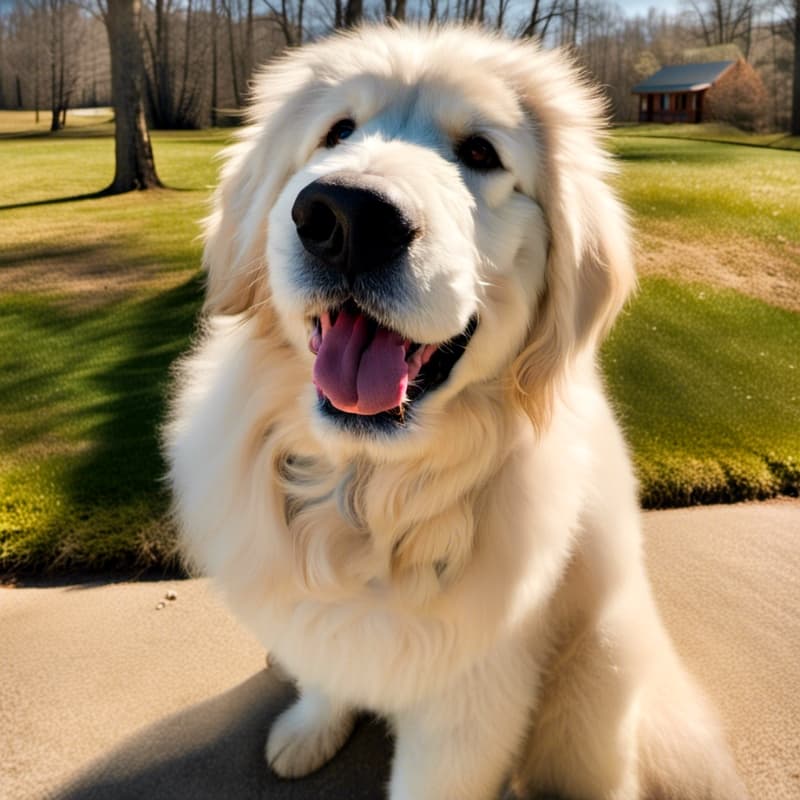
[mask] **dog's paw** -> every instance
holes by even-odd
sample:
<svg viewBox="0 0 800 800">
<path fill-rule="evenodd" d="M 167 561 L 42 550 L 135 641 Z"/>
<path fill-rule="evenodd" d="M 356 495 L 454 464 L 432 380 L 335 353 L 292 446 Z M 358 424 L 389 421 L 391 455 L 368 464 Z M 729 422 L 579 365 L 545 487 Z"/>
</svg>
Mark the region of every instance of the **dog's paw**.
<svg viewBox="0 0 800 800">
<path fill-rule="evenodd" d="M 304 776 L 318 769 L 334 756 L 351 734 L 355 714 L 347 709 L 333 707 L 327 699 L 318 694 L 304 694 L 276 719 L 269 734 L 266 747 L 266 760 L 275 773 L 284 778 L 296 778 Z"/>
</svg>

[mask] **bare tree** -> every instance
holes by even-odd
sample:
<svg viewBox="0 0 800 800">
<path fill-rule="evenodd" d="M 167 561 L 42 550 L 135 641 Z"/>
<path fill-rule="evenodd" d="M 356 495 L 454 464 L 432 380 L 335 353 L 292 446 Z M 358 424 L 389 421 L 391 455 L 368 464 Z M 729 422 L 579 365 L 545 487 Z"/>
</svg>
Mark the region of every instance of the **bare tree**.
<svg viewBox="0 0 800 800">
<path fill-rule="evenodd" d="M 219 19 L 218 15 L 217 0 L 212 0 L 211 9 L 211 49 L 212 53 L 211 58 L 211 87 L 210 116 L 211 126 L 217 126 L 217 111 L 219 102 L 218 93 L 218 23 Z"/>
<path fill-rule="evenodd" d="M 359 24 L 363 18 L 364 13 L 363 0 L 346 0 L 343 19 L 343 23 L 345 27 L 353 27 Z"/>
<path fill-rule="evenodd" d="M 753 0 L 689 0 L 689 4 L 696 17 L 706 45 L 710 46 L 735 42 L 739 44 L 746 55 L 749 51 L 749 40 L 752 29 L 754 6 Z"/>
<path fill-rule="evenodd" d="M 530 13 L 525 25 L 519 32 L 519 35 L 523 37 L 536 37 L 544 39 L 553 20 L 561 16 L 563 12 L 563 3 L 559 0 L 552 0 L 548 4 L 540 0 L 533 0 Z"/>
<path fill-rule="evenodd" d="M 153 27 L 144 22 L 142 27 L 150 61 L 150 71 L 146 81 L 152 118 L 157 127 L 170 127 L 174 117 L 173 101 L 172 72 L 171 22 L 172 0 L 155 0 Z"/>
<path fill-rule="evenodd" d="M 6 56 L 6 49 L 5 45 L 7 34 L 7 26 L 5 18 L 0 15 L 0 108 L 5 108 L 7 104 L 6 97 L 6 79 L 8 62 Z"/>
<path fill-rule="evenodd" d="M 51 131 L 57 131 L 64 127 L 68 110 L 78 81 L 79 55 L 86 23 L 75 0 L 24 0 L 34 26 L 34 46 L 38 49 L 43 46 L 48 62 L 50 107 L 51 111 Z M 40 60 L 35 56 L 35 87 L 37 118 L 40 101 Z"/>
<path fill-rule="evenodd" d="M 225 18 L 228 37 L 231 76 L 235 103 L 238 109 L 245 103 L 247 82 L 253 68 L 253 45 L 254 39 L 253 0 L 219 0 Z"/>
<path fill-rule="evenodd" d="M 14 107 L 35 109 L 35 120 L 38 125 L 40 118 L 41 92 L 41 77 L 43 70 L 43 50 L 41 42 L 43 15 L 37 5 L 33 7 L 18 0 L 9 12 L 7 19 L 8 33 L 7 56 L 10 74 L 12 75 Z"/>
<path fill-rule="evenodd" d="M 205 79 L 205 73 L 193 67 L 196 60 L 204 54 L 195 34 L 195 9 L 194 0 L 186 0 L 182 7 L 176 8 L 172 0 L 156 0 L 153 10 L 151 24 L 143 23 L 148 60 L 145 73 L 150 116 L 154 127 L 171 129 L 182 128 L 195 128 L 200 126 L 199 112 L 202 92 L 201 79 Z"/>
<path fill-rule="evenodd" d="M 264 0 L 266 6 L 272 13 L 282 33 L 288 47 L 300 45 L 304 39 L 304 21 L 305 5 L 304 0 L 299 0 L 295 3 L 291 0 L 280 0 L 280 7 L 276 7 L 270 0 Z M 337 8 L 340 8 L 340 0 L 337 0 Z"/>
<path fill-rule="evenodd" d="M 384 0 L 385 17 L 387 20 L 392 19 L 399 21 L 405 21 L 406 17 L 406 0 Z"/>
<path fill-rule="evenodd" d="M 112 97 L 115 117 L 115 174 L 112 183 L 105 191 L 110 194 L 161 187 L 157 174 L 145 116 L 143 91 L 144 71 L 141 41 L 141 0 L 106 0 L 106 5 L 101 5 L 101 13 L 107 29 L 111 58 Z"/>
<path fill-rule="evenodd" d="M 785 36 L 793 45 L 792 95 L 790 125 L 790 131 L 792 135 L 800 135 L 800 0 L 781 0 L 781 4 L 786 14 L 783 24 L 783 31 Z"/>
</svg>

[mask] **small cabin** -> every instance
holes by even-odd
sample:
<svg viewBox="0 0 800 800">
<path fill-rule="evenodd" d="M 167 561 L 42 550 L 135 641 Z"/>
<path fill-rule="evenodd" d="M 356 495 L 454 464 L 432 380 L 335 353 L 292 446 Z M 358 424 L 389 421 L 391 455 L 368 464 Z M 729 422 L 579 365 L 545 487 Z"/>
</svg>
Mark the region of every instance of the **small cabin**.
<svg viewBox="0 0 800 800">
<path fill-rule="evenodd" d="M 698 123 L 703 121 L 703 109 L 705 94 L 729 70 L 735 65 L 736 61 L 722 61 L 718 62 L 685 64 L 664 67 L 632 88 L 632 93 L 639 96 L 639 122 L 648 122 L 671 123 L 675 122 Z"/>
</svg>

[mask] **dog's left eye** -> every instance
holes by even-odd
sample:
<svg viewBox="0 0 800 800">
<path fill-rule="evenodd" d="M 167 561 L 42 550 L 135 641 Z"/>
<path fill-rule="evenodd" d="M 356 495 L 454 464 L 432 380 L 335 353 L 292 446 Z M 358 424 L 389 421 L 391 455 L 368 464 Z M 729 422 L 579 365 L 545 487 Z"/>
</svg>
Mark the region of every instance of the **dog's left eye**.
<svg viewBox="0 0 800 800">
<path fill-rule="evenodd" d="M 328 148 L 333 148 L 341 141 L 348 138 L 355 131 L 356 125 L 354 120 L 347 118 L 337 121 L 330 129 L 325 138 L 325 146 Z"/>
<path fill-rule="evenodd" d="M 479 171 L 488 171 L 501 168 L 502 164 L 498 155 L 491 143 L 481 136 L 471 136 L 459 143 L 456 149 L 456 155 L 461 162 L 472 169 Z"/>
</svg>

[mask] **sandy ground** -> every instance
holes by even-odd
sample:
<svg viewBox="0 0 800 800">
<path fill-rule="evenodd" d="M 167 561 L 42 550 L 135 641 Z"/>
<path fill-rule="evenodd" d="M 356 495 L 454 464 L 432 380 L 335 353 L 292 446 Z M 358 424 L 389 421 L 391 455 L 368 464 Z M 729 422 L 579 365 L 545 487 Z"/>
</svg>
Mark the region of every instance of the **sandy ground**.
<svg viewBox="0 0 800 800">
<path fill-rule="evenodd" d="M 710 237 L 708 241 L 692 236 L 687 237 L 678 225 L 660 220 L 654 220 L 636 230 L 633 238 L 636 268 L 639 276 L 657 275 L 684 282 L 702 282 L 720 288 L 732 289 L 775 306 L 796 312 L 800 311 L 800 244 L 786 241 L 768 244 L 751 237 L 730 235 Z"/>
<path fill-rule="evenodd" d="M 264 766 L 262 749 L 271 718 L 291 699 L 291 689 L 264 667 L 264 650 L 231 619 L 205 580 L 168 582 L 102 583 L 0 589 L 0 754 L 0 797 L 18 800 L 51 797 L 64 800 L 165 798 L 170 800 L 329 799 L 369 800 L 382 797 L 391 746 L 384 726 L 366 718 L 344 750 L 327 768 L 299 782 L 277 781 Z M 681 653 L 711 695 L 729 729 L 733 750 L 755 800 L 799 800 L 800 784 L 800 501 L 778 501 L 762 504 L 655 512 L 644 515 L 648 561 L 659 603 Z"/>
</svg>

